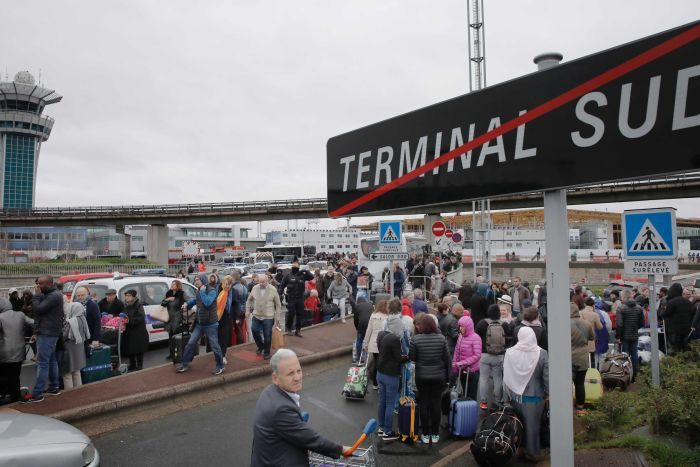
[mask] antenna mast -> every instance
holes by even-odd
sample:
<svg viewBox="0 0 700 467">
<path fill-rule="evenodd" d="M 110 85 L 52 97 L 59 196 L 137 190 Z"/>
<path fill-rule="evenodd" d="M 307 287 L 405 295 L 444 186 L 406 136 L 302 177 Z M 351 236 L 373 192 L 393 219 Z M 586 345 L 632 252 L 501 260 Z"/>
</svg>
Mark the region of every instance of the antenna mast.
<svg viewBox="0 0 700 467">
<path fill-rule="evenodd" d="M 484 25 L 484 11 L 483 0 L 468 0 L 468 27 L 469 81 L 470 92 L 477 91 L 486 87 L 485 34 Z M 491 282 L 491 260 L 492 256 L 491 247 L 491 223 L 490 200 L 472 201 L 472 220 L 473 272 L 475 282 L 477 274 L 481 274 L 490 285 Z"/>
</svg>

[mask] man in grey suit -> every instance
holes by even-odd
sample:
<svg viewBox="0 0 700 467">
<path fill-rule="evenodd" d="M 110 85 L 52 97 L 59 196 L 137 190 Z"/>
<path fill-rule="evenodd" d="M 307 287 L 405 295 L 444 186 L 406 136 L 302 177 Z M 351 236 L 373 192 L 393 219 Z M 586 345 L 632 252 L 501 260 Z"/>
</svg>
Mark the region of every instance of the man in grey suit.
<svg viewBox="0 0 700 467">
<path fill-rule="evenodd" d="M 302 388 L 302 370 L 296 354 L 292 350 L 280 348 L 270 360 L 273 384 L 266 387 L 261 394 L 256 404 L 254 424 L 254 436 L 251 460 L 251 467 L 276 466 L 309 466 L 308 450 L 337 459 L 349 448 L 326 439 L 310 427 L 303 419 L 300 409 L 300 397 L 298 393 Z"/>
</svg>

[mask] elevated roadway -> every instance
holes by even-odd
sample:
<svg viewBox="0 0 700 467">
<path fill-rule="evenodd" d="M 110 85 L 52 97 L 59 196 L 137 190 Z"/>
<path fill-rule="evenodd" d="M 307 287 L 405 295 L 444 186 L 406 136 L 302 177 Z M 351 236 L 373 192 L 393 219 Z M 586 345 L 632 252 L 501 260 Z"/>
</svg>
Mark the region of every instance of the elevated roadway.
<svg viewBox="0 0 700 467">
<path fill-rule="evenodd" d="M 149 224 L 153 225 L 298 219 L 328 217 L 326 198 L 184 204 L 121 206 L 55 207 L 28 209 L 7 209 L 0 211 L 0 226 L 87 226 Z M 592 185 L 568 190 L 568 205 L 590 204 L 700 197 L 700 171 L 645 180 Z M 542 193 L 527 193 L 492 199 L 491 206 L 492 210 L 537 207 L 542 207 Z M 391 214 L 422 214 L 436 209 L 423 207 L 396 211 Z M 440 208 L 441 213 L 469 210 L 464 203 L 456 204 Z M 592 170 L 606 170 L 603 166 Z"/>
</svg>

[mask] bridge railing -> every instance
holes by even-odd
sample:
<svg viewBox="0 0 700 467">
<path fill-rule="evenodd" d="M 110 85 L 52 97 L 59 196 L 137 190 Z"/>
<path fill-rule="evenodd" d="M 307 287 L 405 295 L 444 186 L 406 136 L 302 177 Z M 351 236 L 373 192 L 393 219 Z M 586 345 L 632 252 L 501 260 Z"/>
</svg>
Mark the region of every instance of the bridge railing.
<svg viewBox="0 0 700 467">
<path fill-rule="evenodd" d="M 50 274 L 56 278 L 64 275 L 90 273 L 107 272 L 118 272 L 127 274 L 139 269 L 144 269 L 165 268 L 174 274 L 177 270 L 173 271 L 169 266 L 160 266 L 152 264 L 126 264 L 74 263 L 18 263 L 16 264 L 0 264 L 0 277 L 36 277 L 43 274 Z"/>
<path fill-rule="evenodd" d="M 115 206 L 41 207 L 30 209 L 5 209 L 1 211 L 4 216 L 47 217 L 64 216 L 101 217 L 113 217 L 121 215 L 166 215 L 170 214 L 174 215 L 212 213 L 223 211 L 277 210 L 281 211 L 305 209 L 327 209 L 327 202 L 325 198 L 232 202 L 214 203 L 147 205 Z"/>
</svg>

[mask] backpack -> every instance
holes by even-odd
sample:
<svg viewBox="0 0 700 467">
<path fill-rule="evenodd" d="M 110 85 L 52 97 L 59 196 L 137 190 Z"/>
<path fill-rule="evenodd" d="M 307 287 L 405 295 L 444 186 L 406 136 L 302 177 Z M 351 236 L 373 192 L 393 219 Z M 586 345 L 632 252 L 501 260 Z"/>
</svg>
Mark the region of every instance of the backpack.
<svg viewBox="0 0 700 467">
<path fill-rule="evenodd" d="M 480 466 L 501 466 L 507 464 L 515 455 L 522 441 L 524 433 L 523 425 L 515 415 L 511 407 L 504 407 L 502 410 L 488 415 L 482 422 L 470 448 L 475 459 Z"/>
<path fill-rule="evenodd" d="M 488 327 L 486 331 L 485 349 L 488 354 L 499 355 L 505 351 L 506 345 L 505 331 L 501 322 L 487 319 Z"/>
</svg>

